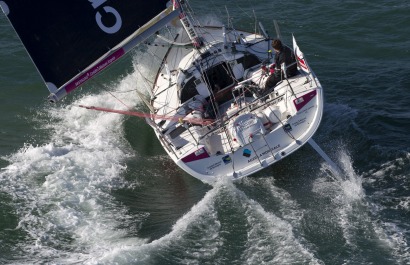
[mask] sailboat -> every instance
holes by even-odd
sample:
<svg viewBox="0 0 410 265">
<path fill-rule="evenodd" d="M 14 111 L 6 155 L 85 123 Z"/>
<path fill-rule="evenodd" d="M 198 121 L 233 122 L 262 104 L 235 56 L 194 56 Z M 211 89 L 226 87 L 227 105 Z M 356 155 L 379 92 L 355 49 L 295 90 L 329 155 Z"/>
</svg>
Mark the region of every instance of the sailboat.
<svg viewBox="0 0 410 265">
<path fill-rule="evenodd" d="M 137 46 L 146 45 L 145 53 L 158 63 L 143 82 L 148 87 L 147 98 L 141 93 L 136 93 L 134 98 L 142 97 L 151 113 L 138 115 L 144 117 L 166 152 L 177 165 L 195 178 L 208 183 L 220 178 L 238 179 L 255 173 L 285 158 L 309 142 L 319 126 L 323 111 L 323 89 L 292 35 L 297 75 L 287 76 L 287 69 L 293 65 L 279 65 L 282 78 L 274 88 L 267 88 L 266 83 L 274 63 L 275 51 L 271 49 L 272 39 L 259 22 L 257 33 L 237 29 L 230 23 L 218 26 L 202 25 L 194 15 L 188 1 L 176 0 L 171 2 L 163 0 L 141 1 L 84 0 L 67 3 L 49 0 L 39 3 L 31 1 L 3 0 L 0 5 L 20 38 L 50 92 L 49 101 L 57 102 L 109 67 Z M 138 116 L 134 110 L 111 110 L 100 107 L 86 106 L 91 109 L 114 112 Z"/>
</svg>

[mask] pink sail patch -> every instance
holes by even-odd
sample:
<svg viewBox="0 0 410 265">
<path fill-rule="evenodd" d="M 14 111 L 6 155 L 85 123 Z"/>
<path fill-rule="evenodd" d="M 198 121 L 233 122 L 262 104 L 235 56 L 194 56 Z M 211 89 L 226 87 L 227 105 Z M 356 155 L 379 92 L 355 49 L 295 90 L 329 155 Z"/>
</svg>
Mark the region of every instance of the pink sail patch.
<svg viewBox="0 0 410 265">
<path fill-rule="evenodd" d="M 121 48 L 110 55 L 95 66 L 70 83 L 66 85 L 65 89 L 68 94 L 70 92 L 77 88 L 100 72 L 106 68 L 125 54 L 125 51 Z"/>
<path fill-rule="evenodd" d="M 317 91 L 315 90 L 313 91 L 308 93 L 300 97 L 293 100 L 295 106 L 298 112 L 301 109 L 308 103 L 317 95 Z"/>
<path fill-rule="evenodd" d="M 186 163 L 191 162 L 202 159 L 210 157 L 207 151 L 203 147 L 183 158 L 182 159 L 183 162 Z"/>
</svg>

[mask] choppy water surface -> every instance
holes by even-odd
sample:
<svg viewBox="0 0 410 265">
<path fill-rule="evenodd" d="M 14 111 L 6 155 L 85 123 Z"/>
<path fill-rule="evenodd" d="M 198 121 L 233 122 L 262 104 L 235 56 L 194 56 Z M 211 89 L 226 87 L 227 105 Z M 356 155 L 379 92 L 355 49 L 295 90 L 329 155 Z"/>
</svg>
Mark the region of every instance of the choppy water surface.
<svg viewBox="0 0 410 265">
<path fill-rule="evenodd" d="M 120 74 L 100 78 L 56 106 L 43 102 L 47 92 L 31 62 L 4 16 L 0 15 L 0 157 L 0 263 L 9 264 L 248 264 L 410 264 L 410 185 L 409 181 L 410 163 L 410 114 L 408 106 L 410 99 L 410 47 L 408 18 L 410 4 L 405 1 L 380 1 L 372 3 L 361 1 L 241 1 L 233 3 L 227 1 L 191 2 L 204 23 L 226 22 L 226 5 L 235 27 L 253 30 L 254 14 L 274 36 L 273 19 L 278 20 L 284 39 L 290 44 L 290 33 L 294 34 L 325 89 L 325 112 L 321 126 L 314 139 L 343 170 L 341 176 L 332 176 L 321 158 L 308 146 L 264 171 L 235 183 L 221 180 L 213 186 L 206 185 L 182 172 L 169 159 L 144 121 L 112 114 L 94 112 L 74 106 L 80 104 L 122 108 L 105 89 L 98 89 L 101 83 L 126 104 L 143 108 L 139 102 L 132 101 L 130 91 L 140 82 L 134 69 L 135 57 L 131 56 L 119 66 L 126 70 Z"/>
</svg>

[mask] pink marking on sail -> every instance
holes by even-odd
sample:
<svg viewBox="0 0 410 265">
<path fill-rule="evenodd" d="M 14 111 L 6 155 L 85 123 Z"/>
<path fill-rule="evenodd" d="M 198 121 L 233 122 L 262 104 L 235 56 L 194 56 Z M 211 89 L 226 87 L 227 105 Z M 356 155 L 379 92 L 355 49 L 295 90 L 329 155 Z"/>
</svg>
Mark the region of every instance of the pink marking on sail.
<svg viewBox="0 0 410 265">
<path fill-rule="evenodd" d="M 125 54 L 125 51 L 121 48 L 100 62 L 95 66 L 65 86 L 65 89 L 67 93 L 68 93 L 74 90 L 99 73 L 121 57 Z"/>
</svg>

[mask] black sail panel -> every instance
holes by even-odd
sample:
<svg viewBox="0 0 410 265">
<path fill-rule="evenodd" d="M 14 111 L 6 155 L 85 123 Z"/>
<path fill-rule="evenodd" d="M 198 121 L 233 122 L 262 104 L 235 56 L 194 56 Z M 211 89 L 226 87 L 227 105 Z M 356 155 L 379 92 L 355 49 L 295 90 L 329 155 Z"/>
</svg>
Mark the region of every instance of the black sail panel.
<svg viewBox="0 0 410 265">
<path fill-rule="evenodd" d="M 68 1 L 50 0 L 5 0 L 8 17 L 42 76 L 45 82 L 53 83 L 56 87 L 60 87 L 125 39 L 165 9 L 168 0 L 72 0 Z"/>
</svg>

